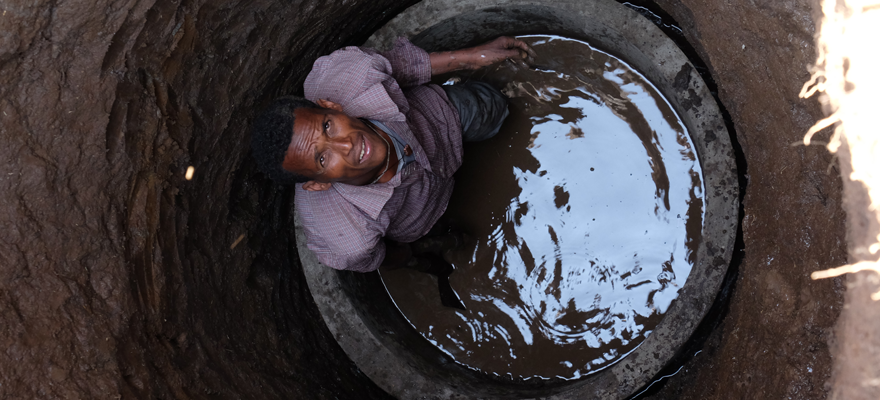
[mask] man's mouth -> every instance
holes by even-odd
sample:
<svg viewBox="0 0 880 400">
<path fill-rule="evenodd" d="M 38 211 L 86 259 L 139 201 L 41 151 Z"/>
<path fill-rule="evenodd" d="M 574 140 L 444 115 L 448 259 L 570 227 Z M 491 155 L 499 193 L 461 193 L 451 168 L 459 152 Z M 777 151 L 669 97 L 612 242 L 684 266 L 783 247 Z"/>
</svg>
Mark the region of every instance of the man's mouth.
<svg viewBox="0 0 880 400">
<path fill-rule="evenodd" d="M 362 163 L 364 158 L 364 156 L 366 153 L 366 140 L 364 136 L 361 137 L 362 141 L 362 145 L 361 150 L 359 157 L 358 163 Z"/>
</svg>

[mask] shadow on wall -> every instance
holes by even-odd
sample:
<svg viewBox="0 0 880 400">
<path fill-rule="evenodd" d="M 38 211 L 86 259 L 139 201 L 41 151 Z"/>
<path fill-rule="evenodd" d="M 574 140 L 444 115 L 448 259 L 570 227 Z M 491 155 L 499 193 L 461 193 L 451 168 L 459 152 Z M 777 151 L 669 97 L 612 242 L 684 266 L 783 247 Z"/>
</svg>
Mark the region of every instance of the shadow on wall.
<svg viewBox="0 0 880 400">
<path fill-rule="evenodd" d="M 291 5 L 267 1 L 107 0 L 91 1 L 4 0 L 0 5 L 0 194 L 0 346 L 0 398 L 227 397 L 258 398 L 375 398 L 385 396 L 347 361 L 323 325 L 302 279 L 296 253 L 290 242 L 289 195 L 262 181 L 247 157 L 247 124 L 255 109 L 276 95 L 297 90 L 312 59 L 342 45 L 357 42 L 414 1 L 349 2 L 293 1 Z M 817 101 L 796 98 L 814 58 L 812 0 L 755 3 L 750 0 L 655 0 L 674 17 L 718 81 L 719 97 L 729 109 L 750 168 L 743 229 L 746 251 L 727 319 L 709 336 L 707 348 L 667 384 L 657 398 L 825 398 L 824 383 L 830 375 L 829 333 L 841 306 L 842 280 L 809 281 L 810 272 L 846 263 L 839 179 L 826 173 L 832 158 L 822 147 L 790 147 L 822 115 Z M 197 168 L 193 182 L 181 178 L 189 164 Z M 240 234 L 247 237 L 230 251 Z"/>
<path fill-rule="evenodd" d="M 304 283 L 292 237 L 291 193 L 266 182 L 249 159 L 249 122 L 255 111 L 276 95 L 298 92 L 313 59 L 346 44 L 357 44 L 390 17 L 413 2 L 367 2 L 173 1 L 28 2 L 13 0 L 0 4 L 0 135 L 3 172 L 0 181 L 0 251 L 0 344 L 0 398 L 85 398 L 258 397 L 317 398 L 346 394 L 363 398 L 384 396 L 345 356 L 325 328 Z M 196 167 L 193 181 L 183 179 L 189 165 Z M 230 248 L 242 234 L 246 238 Z"/>
</svg>

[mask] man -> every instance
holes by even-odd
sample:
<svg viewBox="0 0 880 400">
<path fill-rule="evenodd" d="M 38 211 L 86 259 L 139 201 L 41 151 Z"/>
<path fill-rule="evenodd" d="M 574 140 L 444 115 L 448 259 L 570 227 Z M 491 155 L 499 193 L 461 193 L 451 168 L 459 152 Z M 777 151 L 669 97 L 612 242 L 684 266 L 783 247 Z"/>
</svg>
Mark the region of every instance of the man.
<svg viewBox="0 0 880 400">
<path fill-rule="evenodd" d="M 432 75 L 465 69 L 475 69 L 508 59 L 525 59 L 533 52 L 523 41 L 501 36 L 494 41 L 468 49 L 428 54 L 405 39 L 399 39 L 390 51 L 382 53 L 366 48 L 348 47 L 318 59 L 304 84 L 305 99 L 290 96 L 277 99 L 254 122 L 253 152 L 260 168 L 278 183 L 296 184 L 295 205 L 306 232 L 308 246 L 322 263 L 333 268 L 365 272 L 375 270 L 382 264 L 392 267 L 408 266 L 423 270 L 437 267 L 436 258 L 428 258 L 436 265 L 420 266 L 409 245 L 426 234 L 444 212 L 453 188 L 453 174 L 461 165 L 462 141 L 484 140 L 494 135 L 507 115 L 507 100 L 501 93 L 485 84 L 476 82 L 442 87 L 428 83 Z"/>
</svg>

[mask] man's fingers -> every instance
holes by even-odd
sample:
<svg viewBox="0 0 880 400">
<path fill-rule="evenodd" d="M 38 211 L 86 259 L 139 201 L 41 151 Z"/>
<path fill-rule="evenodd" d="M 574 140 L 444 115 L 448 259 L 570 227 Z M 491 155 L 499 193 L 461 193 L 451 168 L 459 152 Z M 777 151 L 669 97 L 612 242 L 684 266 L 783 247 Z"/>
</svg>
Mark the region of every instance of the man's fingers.
<svg viewBox="0 0 880 400">
<path fill-rule="evenodd" d="M 518 48 L 514 48 L 507 51 L 507 55 L 506 58 L 511 59 L 516 59 L 521 60 L 526 58 L 525 54 L 522 50 Z"/>
<path fill-rule="evenodd" d="M 526 52 L 529 58 L 533 60 L 537 58 L 537 54 L 530 46 L 526 45 Z"/>
<path fill-rule="evenodd" d="M 513 49 L 518 53 L 508 57 L 513 57 L 515 56 L 522 60 L 527 64 L 531 64 L 534 63 L 537 56 L 536 52 L 526 43 L 518 39 L 508 38 L 507 44 L 508 48 Z"/>
<path fill-rule="evenodd" d="M 533 49 L 526 43 L 513 37 L 501 36 L 492 41 L 478 47 L 493 54 L 493 56 L 485 58 L 477 65 L 485 65 L 506 59 L 519 61 L 528 64 L 533 63 L 537 55 Z"/>
<path fill-rule="evenodd" d="M 522 41 L 517 39 L 513 39 L 511 46 L 523 51 L 525 54 L 524 58 L 530 57 L 533 58 L 537 57 L 537 55 L 534 51 L 529 45 Z"/>
<path fill-rule="evenodd" d="M 525 69 L 527 70 L 533 68 L 524 60 L 526 59 L 516 58 L 509 58 L 507 61 L 516 66 L 520 68 Z"/>
</svg>

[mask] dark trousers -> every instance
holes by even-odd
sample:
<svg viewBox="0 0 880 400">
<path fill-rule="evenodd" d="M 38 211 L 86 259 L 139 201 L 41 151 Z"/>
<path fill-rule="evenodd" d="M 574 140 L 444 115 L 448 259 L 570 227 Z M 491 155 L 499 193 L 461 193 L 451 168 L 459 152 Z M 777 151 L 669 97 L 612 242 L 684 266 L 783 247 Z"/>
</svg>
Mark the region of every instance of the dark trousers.
<svg viewBox="0 0 880 400">
<path fill-rule="evenodd" d="M 499 91 L 486 83 L 475 81 L 469 81 L 463 83 L 441 86 L 444 90 L 451 103 L 455 106 L 459 113 L 462 126 L 462 137 L 465 142 L 472 142 L 485 140 L 495 136 L 508 114 L 508 98 Z"/>
</svg>

